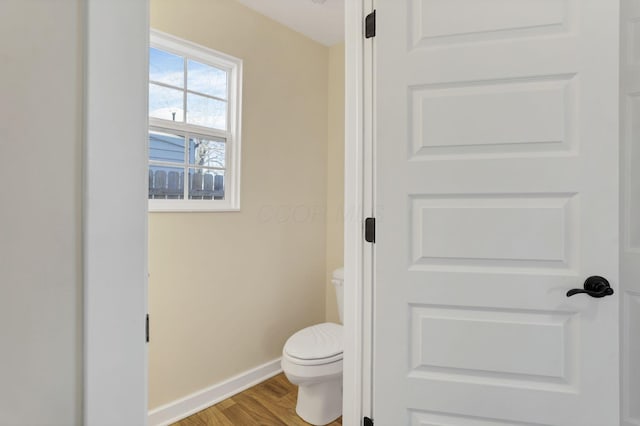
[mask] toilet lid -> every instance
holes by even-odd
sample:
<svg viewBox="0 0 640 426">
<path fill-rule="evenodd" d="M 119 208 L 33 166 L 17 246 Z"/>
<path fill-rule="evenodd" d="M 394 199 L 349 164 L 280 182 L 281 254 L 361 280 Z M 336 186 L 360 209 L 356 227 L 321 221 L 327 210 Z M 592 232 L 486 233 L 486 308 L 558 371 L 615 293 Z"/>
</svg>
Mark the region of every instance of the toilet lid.
<svg viewBox="0 0 640 426">
<path fill-rule="evenodd" d="M 289 338 L 285 344 L 284 351 L 288 356 L 304 360 L 310 360 L 327 358 L 336 356 L 343 352 L 342 337 L 342 325 L 331 323 L 323 323 L 300 330 Z"/>
</svg>

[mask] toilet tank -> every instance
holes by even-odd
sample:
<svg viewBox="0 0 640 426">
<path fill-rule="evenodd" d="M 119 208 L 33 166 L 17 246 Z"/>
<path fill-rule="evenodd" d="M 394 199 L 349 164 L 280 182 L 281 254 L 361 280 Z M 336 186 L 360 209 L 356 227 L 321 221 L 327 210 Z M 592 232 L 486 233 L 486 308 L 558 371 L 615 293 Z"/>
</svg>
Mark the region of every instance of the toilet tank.
<svg viewBox="0 0 640 426">
<path fill-rule="evenodd" d="M 340 323 L 343 323 L 343 298 L 344 268 L 339 268 L 335 270 L 334 269 L 332 277 L 332 282 L 335 288 L 336 297 L 338 308 Z"/>
</svg>

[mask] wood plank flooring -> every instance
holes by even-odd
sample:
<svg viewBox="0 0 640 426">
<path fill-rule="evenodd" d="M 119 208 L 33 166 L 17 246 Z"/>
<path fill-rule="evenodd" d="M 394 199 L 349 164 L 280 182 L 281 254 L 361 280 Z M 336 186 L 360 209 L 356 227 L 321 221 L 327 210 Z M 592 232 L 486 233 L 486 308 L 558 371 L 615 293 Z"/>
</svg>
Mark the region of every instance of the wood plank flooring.
<svg viewBox="0 0 640 426">
<path fill-rule="evenodd" d="M 298 417 L 295 411 L 297 392 L 297 387 L 291 384 L 282 373 L 270 379 L 198 413 L 176 423 L 171 426 L 207 426 L 211 425 L 238 426 L 251 426 L 255 425 L 276 426 L 304 426 L 309 425 Z M 341 417 L 328 426 L 342 425 Z"/>
</svg>

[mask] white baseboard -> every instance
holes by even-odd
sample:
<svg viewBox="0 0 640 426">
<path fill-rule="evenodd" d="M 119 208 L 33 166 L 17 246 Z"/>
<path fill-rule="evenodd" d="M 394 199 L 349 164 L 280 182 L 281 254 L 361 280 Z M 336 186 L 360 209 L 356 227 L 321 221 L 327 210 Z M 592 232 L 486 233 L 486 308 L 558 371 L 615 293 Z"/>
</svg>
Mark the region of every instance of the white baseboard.
<svg viewBox="0 0 640 426">
<path fill-rule="evenodd" d="M 242 373 L 229 379 L 175 401 L 149 411 L 148 416 L 148 426 L 165 426 L 178 421 L 209 407 L 242 391 L 282 372 L 281 365 L 281 359 L 278 358 L 255 368 Z"/>
</svg>

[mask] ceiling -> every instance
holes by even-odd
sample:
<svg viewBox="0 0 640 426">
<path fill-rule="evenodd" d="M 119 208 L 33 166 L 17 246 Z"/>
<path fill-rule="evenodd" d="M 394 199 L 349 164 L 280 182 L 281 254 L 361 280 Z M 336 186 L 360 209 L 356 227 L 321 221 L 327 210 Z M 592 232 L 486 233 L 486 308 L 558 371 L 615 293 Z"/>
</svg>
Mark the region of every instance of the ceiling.
<svg viewBox="0 0 640 426">
<path fill-rule="evenodd" d="M 239 2 L 260 13 L 326 46 L 331 46 L 344 41 L 344 0 L 315 0 L 238 0 Z"/>
</svg>

